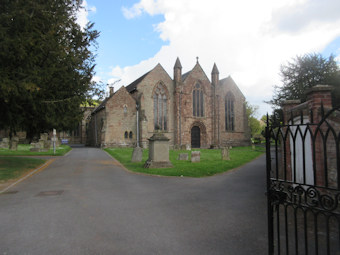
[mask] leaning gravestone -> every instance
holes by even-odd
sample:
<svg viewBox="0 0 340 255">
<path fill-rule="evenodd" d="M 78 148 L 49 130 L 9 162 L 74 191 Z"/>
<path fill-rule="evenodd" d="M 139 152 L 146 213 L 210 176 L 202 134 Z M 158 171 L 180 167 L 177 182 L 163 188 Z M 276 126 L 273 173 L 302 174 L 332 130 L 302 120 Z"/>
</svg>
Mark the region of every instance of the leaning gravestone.
<svg viewBox="0 0 340 255">
<path fill-rule="evenodd" d="M 188 153 L 180 153 L 178 156 L 178 160 L 188 160 Z"/>
<path fill-rule="evenodd" d="M 191 154 L 191 162 L 200 162 L 200 151 L 192 151 Z"/>
<path fill-rule="evenodd" d="M 222 160 L 230 160 L 229 152 L 229 148 L 227 147 L 223 147 L 225 148 L 222 148 L 221 152 Z"/>
<path fill-rule="evenodd" d="M 17 150 L 18 145 L 19 141 L 19 138 L 17 137 L 12 137 L 12 139 L 10 141 L 10 150 Z"/>
<path fill-rule="evenodd" d="M 142 160 L 143 149 L 140 147 L 135 147 L 133 151 L 131 162 L 141 162 Z"/>
</svg>

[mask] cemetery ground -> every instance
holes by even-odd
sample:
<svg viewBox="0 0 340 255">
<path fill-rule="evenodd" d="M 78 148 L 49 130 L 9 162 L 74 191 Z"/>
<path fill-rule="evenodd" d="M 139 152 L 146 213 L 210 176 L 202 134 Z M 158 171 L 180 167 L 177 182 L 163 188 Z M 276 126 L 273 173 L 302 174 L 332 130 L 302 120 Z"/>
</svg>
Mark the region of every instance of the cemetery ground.
<svg viewBox="0 0 340 255">
<path fill-rule="evenodd" d="M 266 149 L 262 146 L 256 146 L 254 150 L 250 145 L 249 147 L 235 147 L 230 150 L 230 160 L 222 160 L 220 149 L 193 149 L 193 151 L 200 151 L 201 155 L 200 162 L 192 163 L 190 159 L 191 151 L 183 150 L 170 150 L 169 158 L 174 167 L 170 168 L 144 168 L 144 164 L 148 157 L 148 150 L 144 149 L 142 160 L 141 162 L 131 162 L 131 159 L 133 148 L 108 148 L 104 150 L 116 159 L 130 171 L 163 176 L 175 176 L 198 177 L 210 176 L 230 170 L 241 166 L 251 161 L 264 153 Z M 178 160 L 178 156 L 183 153 L 188 153 L 188 160 Z"/>
<path fill-rule="evenodd" d="M 54 155 L 53 149 L 46 151 L 38 152 L 30 151 L 30 144 L 19 144 L 17 150 L 12 150 L 8 149 L 0 148 L 0 190 L 10 185 L 33 170 L 44 164 L 46 161 L 46 156 L 62 156 L 72 149 L 66 145 L 62 145 L 56 148 L 56 152 Z M 34 158 L 39 157 L 41 158 Z"/>
</svg>

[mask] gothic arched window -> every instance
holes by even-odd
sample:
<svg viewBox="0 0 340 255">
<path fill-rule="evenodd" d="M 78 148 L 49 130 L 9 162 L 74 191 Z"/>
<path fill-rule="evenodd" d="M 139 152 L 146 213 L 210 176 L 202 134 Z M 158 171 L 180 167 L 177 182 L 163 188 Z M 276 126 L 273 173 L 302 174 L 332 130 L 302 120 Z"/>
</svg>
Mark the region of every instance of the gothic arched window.
<svg viewBox="0 0 340 255">
<path fill-rule="evenodd" d="M 163 130 L 167 130 L 167 100 L 166 91 L 163 85 L 159 83 L 155 89 L 153 97 L 154 103 L 154 128 L 156 129 Z"/>
<path fill-rule="evenodd" d="M 232 93 L 228 92 L 225 98 L 225 126 L 227 131 L 234 131 L 235 124 L 234 107 L 234 97 Z"/>
<path fill-rule="evenodd" d="M 201 85 L 198 83 L 197 83 L 194 88 L 193 91 L 193 116 L 199 117 L 203 117 L 204 115 L 204 104 L 203 91 Z"/>
</svg>

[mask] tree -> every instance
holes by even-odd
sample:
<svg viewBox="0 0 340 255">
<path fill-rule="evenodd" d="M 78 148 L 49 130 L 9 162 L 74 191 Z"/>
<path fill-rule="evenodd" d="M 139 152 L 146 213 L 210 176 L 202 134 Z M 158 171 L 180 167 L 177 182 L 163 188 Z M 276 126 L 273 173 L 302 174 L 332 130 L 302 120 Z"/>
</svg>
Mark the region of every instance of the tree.
<svg viewBox="0 0 340 255">
<path fill-rule="evenodd" d="M 96 39 L 100 33 L 93 29 L 93 23 L 89 23 L 83 30 L 76 22 L 76 15 L 81 5 L 82 0 L 2 0 L 0 8 L 0 128 L 8 128 L 11 136 L 18 130 L 26 130 L 28 136 L 32 137 L 41 132 L 45 132 L 55 128 L 59 130 L 72 130 L 82 118 L 82 111 L 79 106 L 89 99 L 98 86 L 91 82 L 94 71 L 94 54 L 90 51 L 90 46 L 96 46 Z"/>
<path fill-rule="evenodd" d="M 333 96 L 333 102 L 337 102 L 340 98 L 340 69 L 332 54 L 329 58 L 325 58 L 320 54 L 312 53 L 314 54 L 307 54 L 302 56 L 298 56 L 286 64 L 281 66 L 280 72 L 282 79 L 282 86 L 275 86 L 274 96 L 272 100 L 268 102 L 275 107 L 280 107 L 285 100 L 296 99 L 301 99 L 301 102 L 306 101 L 306 91 L 312 87 L 319 84 L 326 85 L 330 85 L 334 87 Z"/>
<path fill-rule="evenodd" d="M 246 112 L 248 120 L 248 124 L 250 128 L 251 132 L 251 137 L 254 138 L 260 138 L 258 137 L 262 135 L 261 134 L 262 129 L 260 121 L 256 118 L 256 115 L 258 110 L 258 106 L 254 106 L 250 104 L 246 100 Z"/>
</svg>

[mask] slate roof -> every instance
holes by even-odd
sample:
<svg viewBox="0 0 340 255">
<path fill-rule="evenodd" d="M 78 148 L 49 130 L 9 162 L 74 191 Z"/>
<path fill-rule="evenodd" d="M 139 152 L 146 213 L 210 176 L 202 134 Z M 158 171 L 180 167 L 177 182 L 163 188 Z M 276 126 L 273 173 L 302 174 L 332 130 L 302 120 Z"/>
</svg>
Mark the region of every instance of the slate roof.
<svg viewBox="0 0 340 255">
<path fill-rule="evenodd" d="M 243 93 L 242 92 L 239 88 L 235 82 L 232 78 L 231 76 L 227 76 L 229 77 L 219 80 L 219 85 L 222 86 L 224 84 L 228 86 L 232 86 L 236 88 L 243 97 L 244 97 Z"/>
<path fill-rule="evenodd" d="M 183 81 L 188 77 L 191 72 L 190 70 L 189 72 L 188 72 L 184 74 L 183 74 L 181 78 L 182 78 L 182 82 Z"/>
<path fill-rule="evenodd" d="M 151 71 L 150 71 L 146 73 L 136 80 L 134 81 L 126 87 L 126 90 L 130 93 L 135 90 L 136 90 L 136 89 L 138 85 Z"/>
<path fill-rule="evenodd" d="M 112 95 L 108 97 L 103 100 L 100 105 L 93 110 L 91 114 L 93 114 L 91 115 L 95 114 L 105 108 L 105 105 L 108 100 L 108 99 L 112 97 Z"/>
</svg>

